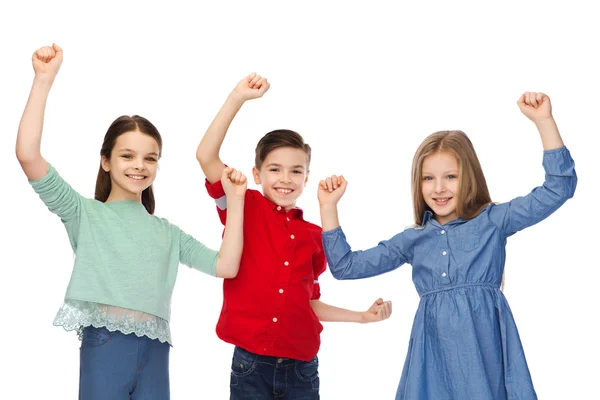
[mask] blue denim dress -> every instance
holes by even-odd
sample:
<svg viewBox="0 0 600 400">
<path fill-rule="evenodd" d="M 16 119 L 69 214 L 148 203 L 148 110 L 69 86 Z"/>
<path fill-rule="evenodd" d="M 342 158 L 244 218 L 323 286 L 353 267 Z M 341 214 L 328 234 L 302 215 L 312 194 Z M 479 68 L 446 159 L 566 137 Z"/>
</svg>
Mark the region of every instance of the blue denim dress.
<svg viewBox="0 0 600 400">
<path fill-rule="evenodd" d="M 324 248 L 331 272 L 336 279 L 361 279 L 389 272 L 406 263 L 413 266 L 413 281 L 421 298 L 410 337 L 408 352 L 396 397 L 397 400 L 411 399 L 462 400 L 470 399 L 483 400 L 493 399 L 530 400 L 537 399 L 516 325 L 507 301 L 499 288 L 504 270 L 506 241 L 509 236 L 546 218 L 574 194 L 577 180 L 573 161 L 568 150 L 563 147 L 543 152 L 543 165 L 546 175 L 544 184 L 527 195 L 502 204 L 490 204 L 471 220 L 458 219 L 441 226 L 429 211 L 425 214 L 422 226 L 408 229 L 368 250 L 352 251 L 340 227 L 323 233 Z"/>
</svg>

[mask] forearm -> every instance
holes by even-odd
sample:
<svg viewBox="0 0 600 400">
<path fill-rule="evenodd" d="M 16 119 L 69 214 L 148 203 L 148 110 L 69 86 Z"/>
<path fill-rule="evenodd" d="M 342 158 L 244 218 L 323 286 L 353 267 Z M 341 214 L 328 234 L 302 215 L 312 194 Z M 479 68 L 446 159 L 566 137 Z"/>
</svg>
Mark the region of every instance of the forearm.
<svg viewBox="0 0 600 400">
<path fill-rule="evenodd" d="M 321 205 L 320 208 L 321 221 L 322 231 L 329 231 L 335 229 L 340 226 L 339 221 L 338 214 L 337 205 Z"/>
<path fill-rule="evenodd" d="M 320 321 L 327 322 L 357 322 L 361 323 L 365 322 L 364 312 L 354 311 L 329 305 L 319 300 L 311 300 L 311 306 L 317 317 Z"/>
<path fill-rule="evenodd" d="M 565 146 L 564 145 L 554 118 L 550 117 L 551 118 L 546 118 L 536 122 L 536 126 L 540 134 L 544 150 L 550 150 L 558 148 Z"/>
<path fill-rule="evenodd" d="M 46 103 L 52 84 L 51 82 L 40 81 L 35 79 L 32 86 L 29 98 L 27 103 L 19 126 L 16 147 L 16 154 L 19 161 L 24 167 L 28 164 L 38 162 L 42 159 L 40 149 Z"/>
<path fill-rule="evenodd" d="M 243 226 L 244 198 L 237 197 L 231 198 L 227 198 L 227 213 L 225 231 L 219 253 L 219 257 L 217 263 L 217 276 L 224 278 L 235 278 L 238 272 L 243 248 Z"/>
<path fill-rule="evenodd" d="M 244 102 L 238 94 L 232 92 L 227 99 L 207 130 L 200 143 L 197 149 L 196 156 L 208 180 L 212 183 L 220 179 L 220 175 L 222 171 L 223 165 L 219 155 L 222 144 L 230 125 L 237 113 L 241 108 Z"/>
</svg>

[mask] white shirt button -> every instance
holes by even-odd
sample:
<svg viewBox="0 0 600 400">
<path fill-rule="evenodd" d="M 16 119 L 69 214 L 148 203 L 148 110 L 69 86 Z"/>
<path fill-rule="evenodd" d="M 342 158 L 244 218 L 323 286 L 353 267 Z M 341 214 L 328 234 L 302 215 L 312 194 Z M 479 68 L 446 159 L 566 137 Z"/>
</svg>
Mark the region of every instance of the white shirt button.
<svg viewBox="0 0 600 400">
<path fill-rule="evenodd" d="M 278 319 L 276 317 L 271 320 L 275 323 L 276 323 Z"/>
<path fill-rule="evenodd" d="M 443 272 L 442 275 L 442 277 L 446 277 L 447 276 L 446 272 Z"/>
<path fill-rule="evenodd" d="M 290 237 L 291 239 L 295 239 L 295 235 L 294 237 L 293 233 Z"/>
<path fill-rule="evenodd" d="M 290 219 L 288 218 L 286 218 L 289 223 Z"/>
<path fill-rule="evenodd" d="M 285 261 L 284 264 L 285 266 L 289 266 L 289 262 L 287 261 Z"/>
<path fill-rule="evenodd" d="M 444 251 L 443 250 L 442 255 L 446 256 L 444 255 L 447 255 L 447 253 L 448 252 Z"/>
<path fill-rule="evenodd" d="M 279 293 L 281 294 L 285 291 L 283 289 L 279 289 Z"/>
<path fill-rule="evenodd" d="M 276 208 L 278 211 L 281 210 L 281 206 L 277 206 L 277 208 Z"/>
<path fill-rule="evenodd" d="M 441 230 L 441 232 L 440 232 L 442 235 L 445 234 L 445 230 Z"/>
</svg>

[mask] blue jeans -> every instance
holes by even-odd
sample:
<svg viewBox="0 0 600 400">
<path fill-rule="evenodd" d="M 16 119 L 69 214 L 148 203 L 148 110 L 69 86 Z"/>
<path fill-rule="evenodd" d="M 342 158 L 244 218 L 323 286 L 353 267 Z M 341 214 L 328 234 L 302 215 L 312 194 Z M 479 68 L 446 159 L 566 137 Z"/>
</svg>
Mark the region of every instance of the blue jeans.
<svg viewBox="0 0 600 400">
<path fill-rule="evenodd" d="M 258 355 L 247 351 L 237 346 L 233 354 L 230 387 L 230 400 L 253 400 L 274 399 L 297 400 L 319 400 L 319 393 L 318 357 L 316 356 L 309 362 L 292 359 Z"/>
<path fill-rule="evenodd" d="M 95 328 L 91 326 L 84 328 L 80 354 L 80 377 L 79 400 L 168 400 L 170 396 L 169 381 L 169 369 L 168 365 L 170 345 L 147 337 L 138 337 L 134 334 L 126 335 L 120 332 L 111 332 L 105 328 Z"/>
</svg>

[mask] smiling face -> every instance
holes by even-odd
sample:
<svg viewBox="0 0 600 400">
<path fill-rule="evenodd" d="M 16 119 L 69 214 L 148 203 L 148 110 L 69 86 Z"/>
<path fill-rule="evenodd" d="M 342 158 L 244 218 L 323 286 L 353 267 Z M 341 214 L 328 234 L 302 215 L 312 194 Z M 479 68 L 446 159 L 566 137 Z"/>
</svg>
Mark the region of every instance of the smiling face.
<svg viewBox="0 0 600 400">
<path fill-rule="evenodd" d="M 459 192 L 459 169 L 458 162 L 455 156 L 446 152 L 438 152 L 428 156 L 423 160 L 421 182 L 421 190 L 424 201 L 434 213 L 436 219 L 441 225 L 458 218 L 457 205 L 457 196 Z"/>
<path fill-rule="evenodd" d="M 295 207 L 296 201 L 303 191 L 308 179 L 307 155 L 304 150 L 290 147 L 281 147 L 275 149 L 268 153 L 261 165 L 260 170 L 255 167 L 253 169 L 253 175 L 256 183 L 261 185 L 264 196 L 279 206 L 283 207 L 288 211 Z"/>
<path fill-rule="evenodd" d="M 106 201 L 117 201 L 126 200 L 141 201 L 142 192 L 152 184 L 157 174 L 158 162 L 160 147 L 156 140 L 150 136 L 136 130 L 123 133 L 117 138 L 109 159 L 102 156 L 102 169 L 110 174 L 111 184 L 111 191 Z"/>
</svg>

